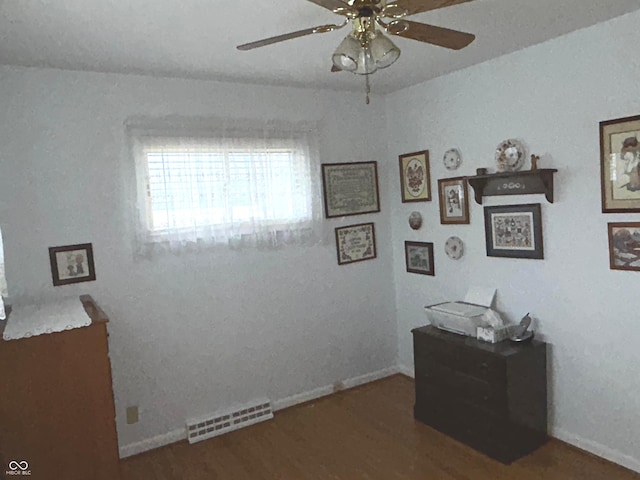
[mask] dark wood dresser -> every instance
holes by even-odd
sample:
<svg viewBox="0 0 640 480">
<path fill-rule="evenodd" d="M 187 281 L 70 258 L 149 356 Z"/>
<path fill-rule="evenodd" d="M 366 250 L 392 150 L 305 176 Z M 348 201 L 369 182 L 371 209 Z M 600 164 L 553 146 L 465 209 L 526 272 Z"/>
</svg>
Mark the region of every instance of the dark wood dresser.
<svg viewBox="0 0 640 480">
<path fill-rule="evenodd" d="M 503 463 L 510 463 L 539 447 L 547 440 L 547 411 L 546 344 L 535 340 L 522 346 L 507 341 L 495 344 L 484 343 L 472 338 L 443 331 L 431 326 L 413 329 L 416 396 L 414 414 L 416 419 L 450 436 Z"/>
<path fill-rule="evenodd" d="M 81 296 L 80 300 L 91 320 L 91 325 L 66 331 L 7 341 L 0 339 L 0 478 L 4 478 L 9 462 L 27 462 L 31 478 L 46 480 L 120 480 L 120 472 L 110 360 L 108 354 L 107 317 L 89 296 Z"/>
</svg>

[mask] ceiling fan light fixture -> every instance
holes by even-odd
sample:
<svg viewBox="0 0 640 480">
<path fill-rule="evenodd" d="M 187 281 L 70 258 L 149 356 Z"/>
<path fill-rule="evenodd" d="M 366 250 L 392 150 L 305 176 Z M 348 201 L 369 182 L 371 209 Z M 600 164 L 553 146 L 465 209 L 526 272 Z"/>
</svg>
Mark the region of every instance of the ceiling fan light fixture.
<svg viewBox="0 0 640 480">
<path fill-rule="evenodd" d="M 362 47 L 361 42 L 352 34 L 348 34 L 339 45 L 333 54 L 332 57 L 333 64 L 339 69 L 344 71 L 355 72 L 358 68 L 358 62 Z"/>
<path fill-rule="evenodd" d="M 396 3 L 391 3 L 393 4 L 388 4 L 383 7 L 381 11 L 381 15 L 385 17 L 390 18 L 398 19 L 408 15 L 409 13 L 407 8 L 401 6 Z"/>
<path fill-rule="evenodd" d="M 351 72 L 360 75 L 368 75 L 374 73 L 378 68 L 369 45 L 361 46 L 360 51 L 358 56 L 357 69 Z"/>
<path fill-rule="evenodd" d="M 343 40 L 333 54 L 332 61 L 336 68 L 356 74 L 361 75 L 368 75 L 373 73 L 382 68 L 385 68 L 393 64 L 400 57 L 400 50 L 394 43 L 380 32 L 378 31 L 369 33 L 357 35 L 352 32 Z"/>
<path fill-rule="evenodd" d="M 380 32 L 376 32 L 375 36 L 370 41 L 370 49 L 377 68 L 382 69 L 388 67 L 397 61 L 401 53 L 400 49 L 388 38 Z"/>
<path fill-rule="evenodd" d="M 402 20 L 393 20 L 386 26 L 386 30 L 390 33 L 395 35 L 399 35 L 405 32 L 409 29 L 409 25 L 406 21 Z"/>
</svg>

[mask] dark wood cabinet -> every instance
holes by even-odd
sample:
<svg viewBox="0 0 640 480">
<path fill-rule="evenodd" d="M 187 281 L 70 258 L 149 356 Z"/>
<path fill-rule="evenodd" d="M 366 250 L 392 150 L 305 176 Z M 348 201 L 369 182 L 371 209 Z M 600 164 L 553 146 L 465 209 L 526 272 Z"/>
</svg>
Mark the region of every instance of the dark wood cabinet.
<svg viewBox="0 0 640 480">
<path fill-rule="evenodd" d="M 413 329 L 416 396 L 414 414 L 416 419 L 450 436 L 503 463 L 510 463 L 539 447 L 547 440 L 546 343 L 535 340 L 525 345 L 514 344 L 508 341 L 495 344 L 484 343 L 472 338 L 443 331 L 431 326 Z"/>
<path fill-rule="evenodd" d="M 107 317 L 89 296 L 80 296 L 84 308 L 93 322 L 88 326 L 65 331 L 15 340 L 3 341 L 0 334 L 0 446 L 0 479 L 10 462 L 27 462 L 33 479 L 52 480 L 73 479 L 120 480 L 120 470 L 110 363 L 108 349 Z"/>
</svg>

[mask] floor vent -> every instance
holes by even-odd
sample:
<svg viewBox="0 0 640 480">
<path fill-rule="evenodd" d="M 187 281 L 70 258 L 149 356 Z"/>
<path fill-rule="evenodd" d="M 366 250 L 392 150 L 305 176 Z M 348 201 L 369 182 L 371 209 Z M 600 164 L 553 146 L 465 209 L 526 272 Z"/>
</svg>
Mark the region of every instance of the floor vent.
<svg viewBox="0 0 640 480">
<path fill-rule="evenodd" d="M 260 422 L 273 418 L 272 408 L 268 399 L 260 399 L 249 404 L 194 420 L 187 420 L 187 430 L 189 443 L 193 443 L 210 438 Z"/>
</svg>

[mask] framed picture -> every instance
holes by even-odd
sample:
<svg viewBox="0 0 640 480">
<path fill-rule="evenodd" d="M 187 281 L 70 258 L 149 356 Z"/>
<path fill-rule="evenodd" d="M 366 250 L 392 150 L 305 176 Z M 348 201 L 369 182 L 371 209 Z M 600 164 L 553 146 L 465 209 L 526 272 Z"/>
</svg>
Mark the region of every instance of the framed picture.
<svg viewBox="0 0 640 480">
<path fill-rule="evenodd" d="M 378 212 L 380 211 L 378 185 L 377 162 L 367 162 L 330 164 L 322 164 L 322 172 L 325 210 L 326 218 L 330 218 Z"/>
<path fill-rule="evenodd" d="M 407 272 L 425 275 L 435 276 L 434 263 L 433 243 L 423 242 L 405 241 L 405 252 L 406 268 Z"/>
<path fill-rule="evenodd" d="M 631 270 L 640 271 L 640 223 L 636 222 L 622 222 L 620 223 L 609 223 L 608 227 L 610 268 L 614 270 Z"/>
<path fill-rule="evenodd" d="M 602 213 L 613 213 L 640 212 L 640 146 L 639 142 L 640 132 L 640 116 L 635 116 L 600 122 L 601 168 Z"/>
<path fill-rule="evenodd" d="M 429 151 L 423 151 L 400 155 L 399 160 L 401 185 L 402 199 L 402 203 L 413 202 L 422 202 L 431 201 L 431 188 L 429 158 Z"/>
<path fill-rule="evenodd" d="M 438 179 L 440 218 L 441 224 L 468 224 L 470 223 L 467 181 L 464 177 Z"/>
<path fill-rule="evenodd" d="M 335 228 L 338 263 L 340 265 L 362 261 L 376 258 L 376 254 L 375 231 L 373 222 L 361 224 Z"/>
<path fill-rule="evenodd" d="M 56 247 L 50 247 L 49 252 L 53 283 L 54 286 L 66 285 L 69 284 L 96 280 L 95 268 L 91 243 L 73 245 Z"/>
<path fill-rule="evenodd" d="M 538 259 L 543 259 L 543 241 L 540 204 L 526 204 L 524 205 L 494 206 L 484 208 L 486 244 L 487 256 Z"/>
</svg>

